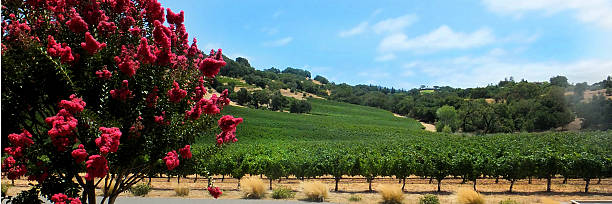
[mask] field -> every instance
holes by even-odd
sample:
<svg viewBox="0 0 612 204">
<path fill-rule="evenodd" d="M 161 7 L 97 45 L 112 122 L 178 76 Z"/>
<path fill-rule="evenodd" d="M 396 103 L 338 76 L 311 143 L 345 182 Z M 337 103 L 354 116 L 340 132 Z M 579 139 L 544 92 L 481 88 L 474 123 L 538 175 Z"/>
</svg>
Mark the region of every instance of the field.
<svg viewBox="0 0 612 204">
<path fill-rule="evenodd" d="M 417 186 L 417 193 L 436 192 L 436 182 L 440 182 L 441 193 L 452 193 L 458 186 L 448 187 L 449 179 L 453 183 L 460 183 L 455 177 L 467 179 L 468 186 L 476 179 L 479 190 L 501 193 L 508 191 L 511 183 L 515 183 L 514 191 L 531 193 L 545 191 L 547 187 L 523 186 L 528 178 L 541 178 L 540 184 L 550 178 L 552 192 L 543 196 L 559 195 L 558 178 L 564 176 L 574 179 L 570 188 L 563 187 L 563 195 L 574 196 L 584 190 L 585 179 L 594 184 L 596 179 L 609 177 L 612 140 L 612 132 L 560 132 L 501 134 L 480 136 L 434 133 L 424 131 L 418 121 L 393 116 L 390 112 L 374 108 L 311 98 L 312 112 L 304 115 L 234 107 L 226 107 L 224 113 L 248 119 L 238 127 L 239 142 L 225 147 L 210 157 L 201 158 L 208 170 L 214 174 L 229 177 L 241 178 L 247 174 L 263 175 L 271 180 L 291 178 L 297 179 L 328 178 L 331 182 L 330 188 L 334 189 L 337 180 L 340 191 L 357 192 L 367 191 L 383 177 L 407 178 L 406 189 L 415 189 L 414 182 L 424 178 L 433 178 L 433 184 L 427 184 L 427 188 Z M 589 189 L 595 195 L 611 196 L 610 185 L 604 178 L 603 186 L 592 185 Z M 213 141 L 208 139 L 202 139 L 200 148 L 204 148 Z M 492 183 L 493 178 L 499 178 L 503 184 L 486 185 Z"/>
</svg>

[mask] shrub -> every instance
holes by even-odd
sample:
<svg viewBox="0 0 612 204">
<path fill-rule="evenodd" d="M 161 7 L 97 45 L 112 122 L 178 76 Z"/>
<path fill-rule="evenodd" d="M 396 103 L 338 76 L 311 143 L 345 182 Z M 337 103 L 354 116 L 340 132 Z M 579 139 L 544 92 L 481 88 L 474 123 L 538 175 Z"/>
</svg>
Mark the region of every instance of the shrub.
<svg viewBox="0 0 612 204">
<path fill-rule="evenodd" d="M 362 200 L 361 196 L 357 195 L 358 194 L 355 194 L 351 195 L 348 199 L 349 201 L 354 202 L 358 202 Z"/>
<path fill-rule="evenodd" d="M 7 195 L 6 194 L 10 188 L 11 186 L 11 185 L 6 183 L 2 183 L 1 186 L 1 192 L 3 197 Z"/>
<path fill-rule="evenodd" d="M 180 197 L 187 196 L 189 195 L 189 191 L 190 191 L 189 187 L 183 186 L 178 186 L 174 188 L 174 190 L 177 196 L 182 196 Z"/>
<path fill-rule="evenodd" d="M 459 203 L 462 204 L 484 204 L 485 202 L 483 196 L 476 192 L 470 189 L 460 189 L 457 193 L 457 198 Z"/>
<path fill-rule="evenodd" d="M 296 195 L 295 194 L 291 189 L 284 187 L 281 186 L 273 190 L 272 195 L 273 198 L 276 199 L 283 199 L 292 198 Z"/>
<path fill-rule="evenodd" d="M 246 198 L 251 199 L 259 199 L 263 198 L 265 194 L 265 190 L 266 186 L 264 182 L 260 179 L 255 177 L 249 177 L 251 178 L 246 178 L 241 181 L 240 182 L 241 185 Z"/>
<path fill-rule="evenodd" d="M 130 192 L 135 196 L 145 196 L 152 190 L 150 185 L 147 183 L 141 183 L 136 185 L 135 185 L 130 188 Z"/>
<path fill-rule="evenodd" d="M 505 200 L 503 200 L 498 203 L 500 204 L 519 204 L 519 202 L 509 199 Z"/>
<path fill-rule="evenodd" d="M 403 202 L 404 194 L 401 188 L 401 187 L 393 185 L 381 185 L 378 189 L 378 190 L 381 195 L 383 199 L 383 203 L 388 204 L 398 204 Z"/>
<path fill-rule="evenodd" d="M 326 197 L 327 199 L 328 193 L 328 187 L 324 183 L 318 182 L 307 182 L 303 184 L 303 191 L 306 196 L 308 200 L 318 202 L 323 202 Z"/>
<path fill-rule="evenodd" d="M 427 194 L 425 195 L 419 199 L 419 204 L 440 204 L 440 202 L 437 196 L 432 194 Z"/>
</svg>

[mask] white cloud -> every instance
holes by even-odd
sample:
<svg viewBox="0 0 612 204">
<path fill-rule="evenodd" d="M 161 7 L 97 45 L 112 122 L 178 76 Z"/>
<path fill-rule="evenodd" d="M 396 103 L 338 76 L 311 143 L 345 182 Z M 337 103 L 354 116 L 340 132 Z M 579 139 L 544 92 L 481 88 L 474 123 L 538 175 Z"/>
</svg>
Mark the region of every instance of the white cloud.
<svg viewBox="0 0 612 204">
<path fill-rule="evenodd" d="M 592 59 L 587 59 L 568 62 L 547 61 L 539 62 L 522 62 L 514 60 L 509 60 L 505 55 L 497 56 L 496 51 L 492 51 L 487 55 L 479 57 L 471 57 L 467 56 L 437 61 L 419 62 L 412 62 L 414 65 L 414 69 L 418 69 L 424 76 L 430 77 L 433 85 L 449 85 L 455 87 L 468 87 L 485 86 L 491 83 L 495 83 L 507 77 L 513 76 L 517 80 L 524 79 L 530 81 L 548 81 L 550 77 L 560 75 L 567 76 L 571 83 L 583 82 L 594 83 L 602 80 L 607 76 L 611 74 L 612 66 L 612 60 Z"/>
<path fill-rule="evenodd" d="M 545 15 L 551 15 L 556 13 L 565 11 L 572 12 L 576 19 L 585 23 L 590 23 L 608 29 L 612 29 L 612 1 L 606 0 L 483 0 L 483 2 L 488 9 L 501 14 L 508 15 L 513 15 L 516 17 L 520 17 L 527 12 L 539 12 L 543 11 Z"/>
<path fill-rule="evenodd" d="M 375 58 L 375 61 L 384 62 L 384 61 L 388 61 L 392 60 L 396 58 L 396 55 L 392 53 L 388 53 L 388 54 L 381 55 Z"/>
<path fill-rule="evenodd" d="M 429 33 L 409 39 L 405 34 L 401 33 L 394 34 L 386 37 L 379 43 L 379 50 L 388 52 L 395 51 L 402 51 L 407 50 L 421 53 L 432 52 L 440 50 L 457 49 L 464 49 L 483 46 L 494 42 L 495 38 L 490 29 L 486 28 L 482 28 L 471 33 L 456 32 L 447 26 L 443 25 Z"/>
<path fill-rule="evenodd" d="M 264 46 L 273 47 L 277 47 L 284 46 L 291 42 L 294 39 L 291 37 L 287 37 L 276 40 L 264 42 L 263 44 Z"/>
<path fill-rule="evenodd" d="M 366 31 L 366 30 L 368 26 L 368 22 L 363 22 L 358 25 L 348 30 L 342 31 L 337 34 L 341 37 L 346 37 L 355 35 L 360 34 Z"/>
<path fill-rule="evenodd" d="M 377 23 L 372 26 L 373 31 L 378 34 L 388 32 L 392 33 L 395 32 L 401 31 L 406 27 L 410 26 L 418 20 L 418 17 L 414 14 L 408 14 L 406 15 L 394 18 L 389 18 L 381 21 Z"/>
<path fill-rule="evenodd" d="M 270 28 L 271 27 L 265 27 L 261 29 L 262 32 L 267 34 L 269 35 L 273 35 L 278 33 L 279 32 L 278 28 L 274 27 Z"/>
</svg>

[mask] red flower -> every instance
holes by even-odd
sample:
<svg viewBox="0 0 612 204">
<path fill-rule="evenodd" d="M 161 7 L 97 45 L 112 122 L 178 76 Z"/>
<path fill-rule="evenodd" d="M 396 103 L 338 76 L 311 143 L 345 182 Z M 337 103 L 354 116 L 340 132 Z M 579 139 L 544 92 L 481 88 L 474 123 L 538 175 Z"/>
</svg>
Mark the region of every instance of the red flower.
<svg viewBox="0 0 612 204">
<path fill-rule="evenodd" d="M 165 117 L 166 113 L 167 112 L 163 111 L 161 116 L 154 116 L 154 121 L 159 124 L 162 125 L 169 125 L 170 123 L 170 121 L 169 120 L 165 120 Z"/>
<path fill-rule="evenodd" d="M 184 21 L 184 12 L 182 11 L 178 14 L 172 12 L 170 8 L 167 8 L 167 13 L 166 17 L 169 24 L 174 24 L 179 25 L 183 23 Z"/>
<path fill-rule="evenodd" d="M 137 51 L 138 57 L 143 63 L 150 64 L 154 63 L 156 59 L 156 57 L 151 51 L 151 49 L 149 45 L 148 44 L 147 38 L 143 37 L 144 38 L 141 38 L 140 44 Z"/>
<path fill-rule="evenodd" d="M 66 22 L 70 30 L 76 33 L 79 33 L 84 32 L 88 30 L 88 26 L 87 24 L 76 11 L 74 8 L 71 11 L 72 16 L 70 20 Z"/>
<path fill-rule="evenodd" d="M 223 109 L 224 106 L 229 105 L 231 101 L 230 102 L 229 96 L 229 92 L 226 88 L 221 94 L 221 95 L 217 101 L 217 106 L 221 109 Z"/>
<path fill-rule="evenodd" d="M 76 163 L 80 163 L 86 160 L 88 155 L 85 149 L 83 144 L 79 144 L 78 149 L 73 150 L 71 154 L 74 159 L 75 159 Z"/>
<path fill-rule="evenodd" d="M 180 89 L 179 85 L 175 80 L 173 83 L 173 87 L 175 88 L 168 90 L 168 92 L 169 100 L 174 103 L 177 103 L 187 95 L 187 91 Z"/>
<path fill-rule="evenodd" d="M 14 180 L 20 178 L 20 177 L 25 175 L 27 172 L 26 166 L 22 164 L 23 165 L 18 165 L 14 166 L 7 171 L 7 175 L 6 175 L 9 180 Z"/>
<path fill-rule="evenodd" d="M 210 195 L 214 197 L 216 199 L 222 195 L 222 191 L 218 188 L 220 187 L 211 187 L 213 186 L 207 188 L 207 189 Z"/>
<path fill-rule="evenodd" d="M 48 131 L 48 135 L 51 137 L 52 142 L 58 149 L 58 151 L 65 151 L 67 146 L 71 145 L 73 140 L 76 140 L 73 137 L 73 133 L 79 121 L 71 115 L 66 109 L 61 109 L 56 116 L 47 117 L 44 121 L 53 127 Z"/>
<path fill-rule="evenodd" d="M 177 167 L 178 167 L 180 162 L 179 163 L 178 155 L 174 149 L 172 152 L 168 152 L 167 155 L 163 159 L 166 165 L 168 170 L 172 170 Z"/>
<path fill-rule="evenodd" d="M 28 147 L 33 144 L 32 137 L 32 136 L 27 130 L 23 129 L 22 131 L 23 132 L 19 134 L 13 133 L 8 135 L 8 138 L 10 142 L 14 145 L 18 147 Z"/>
<path fill-rule="evenodd" d="M 127 80 L 123 80 L 122 84 L 122 88 L 118 90 L 116 89 L 110 91 L 110 93 L 113 99 L 117 99 L 123 101 L 127 100 L 127 99 L 132 97 L 132 93 L 128 88 L 128 82 Z"/>
<path fill-rule="evenodd" d="M 54 194 L 50 200 L 56 204 L 81 204 L 81 201 L 77 198 L 68 198 L 68 196 L 62 193 L 57 193 L 59 194 Z"/>
<path fill-rule="evenodd" d="M 190 119 L 195 120 L 199 119 L 202 113 L 201 104 L 201 102 L 199 101 L 190 109 L 192 110 L 186 111 L 185 116 L 185 118 L 189 118 Z"/>
<path fill-rule="evenodd" d="M 112 72 L 106 69 L 102 69 L 104 70 L 100 70 L 96 71 L 96 76 L 100 79 L 108 80 L 109 79 L 112 77 Z"/>
<path fill-rule="evenodd" d="M 191 98 L 192 101 L 198 101 L 202 99 L 206 93 L 206 89 L 204 85 L 204 81 L 203 77 L 200 77 L 199 80 L 199 84 L 195 89 L 194 94 Z"/>
<path fill-rule="evenodd" d="M 67 110 L 71 113 L 74 114 L 79 113 L 83 110 L 86 105 L 86 104 L 81 98 L 77 98 L 75 94 L 71 94 L 69 102 L 68 100 L 61 100 L 59 104 L 59 107 Z"/>
<path fill-rule="evenodd" d="M 153 37 L 156 44 L 161 47 L 166 49 L 170 49 L 171 45 L 171 40 L 170 36 L 172 35 L 172 31 L 161 23 L 160 21 L 155 21 L 154 24 Z"/>
<path fill-rule="evenodd" d="M 218 124 L 222 131 L 221 133 L 217 135 L 216 140 L 217 138 L 217 144 L 221 145 L 222 144 L 228 142 L 236 142 L 237 140 L 235 133 L 237 125 L 243 122 L 243 118 L 234 118 L 234 117 L 230 115 L 226 115 L 219 119 Z"/>
<path fill-rule="evenodd" d="M 2 171 L 9 171 L 7 170 L 11 168 L 15 165 L 16 161 L 13 157 L 14 156 L 10 156 L 6 158 L 5 158 L 3 162 L 2 163 L 1 167 Z"/>
<path fill-rule="evenodd" d="M 7 147 L 3 150 L 8 154 L 16 158 L 19 158 L 23 156 L 23 148 L 21 147 Z"/>
<path fill-rule="evenodd" d="M 104 157 L 100 155 L 93 155 L 88 158 L 90 159 L 86 161 L 86 166 L 87 174 L 85 175 L 85 179 L 90 181 L 97 177 L 100 178 L 105 177 L 108 172 L 109 168 L 108 167 L 108 162 L 105 157 Z"/>
<path fill-rule="evenodd" d="M 86 32 L 85 35 L 85 42 L 82 42 L 81 44 L 82 48 L 89 52 L 88 53 L 93 55 L 94 54 L 105 47 L 106 47 L 106 43 L 100 43 L 94 39 L 92 35 L 88 32 Z"/>
<path fill-rule="evenodd" d="M 154 107 L 157 103 L 157 99 L 158 101 L 159 97 L 157 93 L 159 90 L 157 86 L 154 86 L 152 92 L 147 95 L 146 102 L 147 107 L 152 108 L 150 107 Z"/>
<path fill-rule="evenodd" d="M 115 55 L 114 60 L 121 71 L 129 77 L 133 76 L 140 65 L 139 62 L 134 60 L 134 55 L 132 51 L 128 50 L 126 46 L 124 44 L 121 49 L 121 54 L 120 56 L 116 56 Z"/>
<path fill-rule="evenodd" d="M 197 43 L 197 41 L 195 37 L 192 44 L 188 50 L 188 54 L 186 54 L 190 57 L 193 57 L 197 55 L 195 54 L 199 54 L 199 50 L 196 43 Z"/>
<path fill-rule="evenodd" d="M 144 10 L 145 15 L 146 13 L 146 18 L 148 22 L 152 23 L 157 20 L 157 21 L 164 22 L 164 10 L 162 6 L 161 8 L 161 3 L 157 2 L 157 0 L 144 0 L 143 3 L 145 5 Z"/>
<path fill-rule="evenodd" d="M 47 53 L 52 57 L 60 57 L 62 63 L 68 63 L 74 61 L 75 59 L 71 52 L 71 48 L 65 44 L 63 45 L 58 44 L 54 39 L 53 36 L 49 35 L 48 38 Z"/>
<path fill-rule="evenodd" d="M 207 77 L 215 77 L 215 75 L 217 75 L 220 70 L 220 68 L 226 65 L 226 63 L 223 59 L 222 54 L 222 49 L 218 49 L 218 52 L 215 53 L 212 49 L 208 57 L 201 62 L 199 66 L 199 70 Z"/>
<path fill-rule="evenodd" d="M 119 129 L 120 128 L 114 127 L 108 128 L 104 127 L 100 127 L 99 129 L 102 133 L 100 137 L 96 138 L 95 142 L 98 147 L 100 148 L 100 152 L 104 155 L 108 154 L 110 152 L 117 152 L 120 141 L 120 138 L 122 134 Z"/>
<path fill-rule="evenodd" d="M 190 148 L 190 145 L 185 145 L 185 147 L 184 148 L 180 148 L 179 151 L 180 154 L 182 158 L 189 159 L 193 156 L 192 155 Z"/>
<path fill-rule="evenodd" d="M 114 22 L 100 21 L 97 27 L 97 30 L 102 34 L 106 36 L 115 32 L 116 29 L 117 31 L 117 27 Z"/>
<path fill-rule="evenodd" d="M 203 101 L 203 109 L 205 114 L 209 114 L 210 115 L 215 114 L 219 114 L 220 113 L 220 109 L 217 106 L 217 102 L 218 98 L 217 98 L 216 94 L 213 94 L 209 100 L 208 100 L 204 98 L 200 101 Z"/>
</svg>

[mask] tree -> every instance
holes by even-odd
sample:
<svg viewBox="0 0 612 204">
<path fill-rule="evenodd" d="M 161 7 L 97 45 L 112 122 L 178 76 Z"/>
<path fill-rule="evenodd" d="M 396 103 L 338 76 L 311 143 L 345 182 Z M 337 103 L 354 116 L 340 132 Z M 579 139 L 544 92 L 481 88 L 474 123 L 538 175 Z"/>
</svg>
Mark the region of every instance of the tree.
<svg viewBox="0 0 612 204">
<path fill-rule="evenodd" d="M 564 76 L 556 76 L 551 78 L 550 77 L 550 81 L 551 85 L 559 86 L 564 88 L 569 86 L 568 79 Z"/>
<path fill-rule="evenodd" d="M 243 105 L 243 106 L 249 103 L 252 99 L 252 95 L 248 92 L 246 88 L 242 88 L 236 93 L 237 95 L 237 101 L 236 101 L 239 105 Z"/>
<path fill-rule="evenodd" d="M 311 106 L 309 102 L 305 100 L 292 100 L 290 104 L 290 112 L 293 113 L 306 113 L 310 112 L 311 108 Z"/>
<path fill-rule="evenodd" d="M 268 90 L 257 90 L 253 92 L 252 97 L 252 104 L 256 107 L 254 108 L 259 108 L 261 104 L 262 105 L 269 104 L 270 102 L 270 94 Z"/>
<path fill-rule="evenodd" d="M 92 204 L 96 202 L 95 188 L 110 189 L 102 198 L 101 202 L 114 203 L 117 196 L 157 169 L 167 169 L 174 174 L 191 167 L 180 167 L 191 162 L 190 144 L 198 137 L 206 136 L 218 121 L 222 133 L 217 136 L 218 145 L 235 140 L 235 126 L 243 119 L 219 115 L 220 109 L 229 103 L 226 94 L 204 99 L 205 85 L 214 78 L 225 64 L 221 50 L 211 52 L 206 58 L 201 57 L 195 41 L 190 45 L 183 22 L 183 12 L 177 13 L 167 10 L 168 26 L 164 25 L 163 9 L 157 1 L 126 1 L 118 2 L 85 0 L 49 5 L 45 2 L 31 2 L 15 1 L 3 4 L 2 17 L 5 21 L 2 36 L 2 116 L 16 120 L 2 124 L 3 141 L 11 141 L 2 169 L 12 180 L 24 176 L 39 182 L 29 191 L 50 199 L 54 194 L 63 193 L 71 198 Z"/>
<path fill-rule="evenodd" d="M 251 67 L 250 63 L 249 62 L 246 58 L 241 57 L 237 57 L 235 61 L 239 64 L 246 67 Z"/>
<path fill-rule="evenodd" d="M 438 120 L 436 124 L 436 128 L 438 132 L 442 132 L 443 128 L 447 127 L 451 128 L 453 132 L 457 130 L 459 124 L 458 120 L 458 116 L 457 112 L 454 107 L 446 105 L 437 109 L 436 114 Z"/>
<path fill-rule="evenodd" d="M 280 92 L 276 92 L 275 94 L 271 96 L 270 109 L 274 111 L 283 110 L 288 105 L 289 101 L 287 98 L 287 97 L 282 96 Z"/>
<path fill-rule="evenodd" d="M 318 81 L 323 84 L 327 84 L 329 83 L 328 79 L 325 78 L 325 77 L 318 75 L 313 79 L 317 81 Z"/>
</svg>

